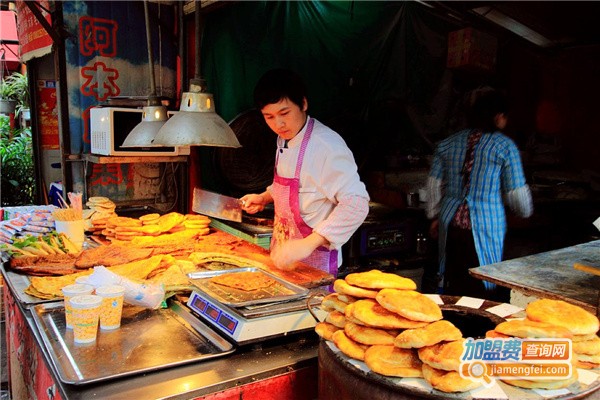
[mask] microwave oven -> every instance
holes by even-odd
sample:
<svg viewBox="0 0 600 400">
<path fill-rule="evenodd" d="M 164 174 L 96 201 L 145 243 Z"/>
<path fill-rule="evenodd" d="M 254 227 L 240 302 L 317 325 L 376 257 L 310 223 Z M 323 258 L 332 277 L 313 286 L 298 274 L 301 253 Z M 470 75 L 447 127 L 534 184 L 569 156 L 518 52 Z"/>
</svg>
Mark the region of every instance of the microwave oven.
<svg viewBox="0 0 600 400">
<path fill-rule="evenodd" d="M 142 121 L 143 110 L 135 108 L 115 107 L 95 107 L 90 109 L 90 123 L 91 153 L 100 155 L 111 156 L 165 156 L 190 155 L 190 150 L 189 146 L 166 147 L 122 147 L 123 142 L 134 127 Z"/>
</svg>

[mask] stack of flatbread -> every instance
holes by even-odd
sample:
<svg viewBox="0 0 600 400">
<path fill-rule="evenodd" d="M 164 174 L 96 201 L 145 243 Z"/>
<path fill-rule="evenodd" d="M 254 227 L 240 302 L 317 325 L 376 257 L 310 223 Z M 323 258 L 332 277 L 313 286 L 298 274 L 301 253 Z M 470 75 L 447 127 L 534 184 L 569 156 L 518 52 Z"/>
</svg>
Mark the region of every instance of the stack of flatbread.
<svg viewBox="0 0 600 400">
<path fill-rule="evenodd" d="M 597 335 L 600 325 L 598 318 L 580 307 L 560 300 L 542 299 L 529 303 L 525 310 L 527 318 L 510 320 L 497 325 L 494 330 L 486 333 L 487 337 L 550 338 L 558 338 L 571 339 L 573 356 L 572 362 L 575 367 L 571 378 L 558 380 L 513 379 L 504 381 L 512 385 L 526 388 L 547 389 L 558 389 L 566 387 L 578 380 L 577 368 L 586 369 L 600 368 L 600 339 Z"/>
<path fill-rule="evenodd" d="M 162 215 L 155 213 L 151 213 L 135 218 L 116 216 L 107 219 L 105 223 L 106 228 L 101 231 L 102 235 L 112 241 L 131 241 L 138 237 L 142 237 L 147 236 L 154 237 L 166 234 L 171 234 L 187 230 L 193 231 L 197 235 L 207 235 L 210 231 L 209 225 L 211 221 L 209 218 L 203 215 L 198 215 L 190 214 L 184 215 L 176 212 L 172 212 Z"/>
<path fill-rule="evenodd" d="M 376 270 L 366 272 L 349 274 L 345 279 L 339 279 L 334 282 L 335 293 L 331 293 L 322 300 L 322 308 L 329 312 L 325 321 L 316 325 L 315 330 L 321 337 L 332 342 L 348 357 L 363 361 L 373 372 L 390 377 L 424 377 L 434 388 L 444 392 L 464 392 L 480 386 L 480 382 L 461 378 L 459 371 L 460 359 L 463 349 L 462 332 L 450 322 L 442 319 L 442 313 L 440 307 L 428 297 L 416 291 L 416 283 L 410 279 Z"/>
<path fill-rule="evenodd" d="M 116 208 L 116 204 L 107 197 L 94 196 L 96 197 L 90 197 L 86 203 L 87 209 L 82 212 L 86 223 L 86 230 L 93 233 L 100 232 L 106 228 L 106 224 L 108 219 L 117 215 L 115 212 Z"/>
</svg>

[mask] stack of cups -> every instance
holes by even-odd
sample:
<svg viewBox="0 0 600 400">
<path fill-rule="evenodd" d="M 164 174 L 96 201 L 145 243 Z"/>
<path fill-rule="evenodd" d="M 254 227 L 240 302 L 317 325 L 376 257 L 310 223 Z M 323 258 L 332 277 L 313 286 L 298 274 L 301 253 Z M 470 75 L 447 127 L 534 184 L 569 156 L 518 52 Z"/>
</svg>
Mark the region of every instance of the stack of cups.
<svg viewBox="0 0 600 400">
<path fill-rule="evenodd" d="M 70 301 L 72 312 L 71 316 L 73 327 L 74 339 L 75 343 L 90 343 L 96 340 L 98 328 L 98 322 L 101 310 L 102 301 L 102 297 L 95 295 L 80 295 L 71 297 Z"/>
<path fill-rule="evenodd" d="M 100 328 L 103 330 L 110 330 L 119 328 L 121 324 L 121 320 L 124 296 L 125 291 L 123 287 L 118 285 L 109 285 L 96 288 L 96 295 L 102 297 L 102 305 L 100 315 Z"/>
<path fill-rule="evenodd" d="M 65 312 L 67 328 L 72 328 L 75 343 L 90 343 L 95 341 L 97 337 L 98 324 L 102 330 L 110 330 L 119 328 L 121 324 L 121 320 L 125 289 L 121 286 L 117 285 L 109 285 L 97 287 L 94 295 L 94 286 L 80 283 L 66 286 L 61 289 L 65 299 Z"/>
<path fill-rule="evenodd" d="M 70 303 L 70 299 L 74 296 L 83 295 L 91 295 L 95 289 L 92 285 L 82 284 L 73 284 L 64 287 L 61 289 L 64 297 L 65 308 L 66 326 L 68 328 L 73 328 L 72 319 L 72 308 Z"/>
</svg>

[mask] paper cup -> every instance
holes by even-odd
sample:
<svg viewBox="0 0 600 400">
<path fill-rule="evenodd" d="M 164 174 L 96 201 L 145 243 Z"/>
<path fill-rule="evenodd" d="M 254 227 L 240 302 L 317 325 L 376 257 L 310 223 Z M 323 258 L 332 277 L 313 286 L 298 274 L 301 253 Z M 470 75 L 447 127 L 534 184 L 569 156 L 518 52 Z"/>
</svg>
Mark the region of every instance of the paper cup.
<svg viewBox="0 0 600 400">
<path fill-rule="evenodd" d="M 83 219 L 82 220 L 68 221 L 63 221 L 55 220 L 55 228 L 58 233 L 63 233 L 80 249 L 82 248 L 85 236 L 85 223 Z"/>
<path fill-rule="evenodd" d="M 74 338 L 75 343 L 90 343 L 95 341 L 97 337 L 98 323 L 102 301 L 102 297 L 95 295 L 79 295 L 71 297 L 70 301 L 72 309 L 72 318 Z"/>
<path fill-rule="evenodd" d="M 100 314 L 100 328 L 103 330 L 110 330 L 119 328 L 121 324 L 121 320 L 124 296 L 125 291 L 123 287 L 118 285 L 108 285 L 106 286 L 101 286 L 96 289 L 96 295 L 102 297 L 102 304 Z"/>
<path fill-rule="evenodd" d="M 89 295 L 93 293 L 94 287 L 91 285 L 77 283 L 63 287 L 61 290 L 63 294 L 64 298 L 65 311 L 66 327 L 71 328 L 73 327 L 72 322 L 72 308 L 70 302 L 70 298 L 74 296 L 81 295 Z"/>
</svg>

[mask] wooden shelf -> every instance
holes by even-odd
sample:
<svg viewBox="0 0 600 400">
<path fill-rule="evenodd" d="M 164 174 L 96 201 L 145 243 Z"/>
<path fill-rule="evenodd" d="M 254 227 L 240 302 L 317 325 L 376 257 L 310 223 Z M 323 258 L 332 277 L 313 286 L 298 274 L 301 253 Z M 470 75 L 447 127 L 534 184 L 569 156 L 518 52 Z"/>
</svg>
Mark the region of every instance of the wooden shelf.
<svg viewBox="0 0 600 400">
<path fill-rule="evenodd" d="M 185 162 L 189 159 L 187 155 L 170 156 L 106 156 L 91 154 L 85 154 L 81 157 L 86 161 L 98 164 L 109 164 L 132 163 L 151 163 L 174 162 Z"/>
</svg>

